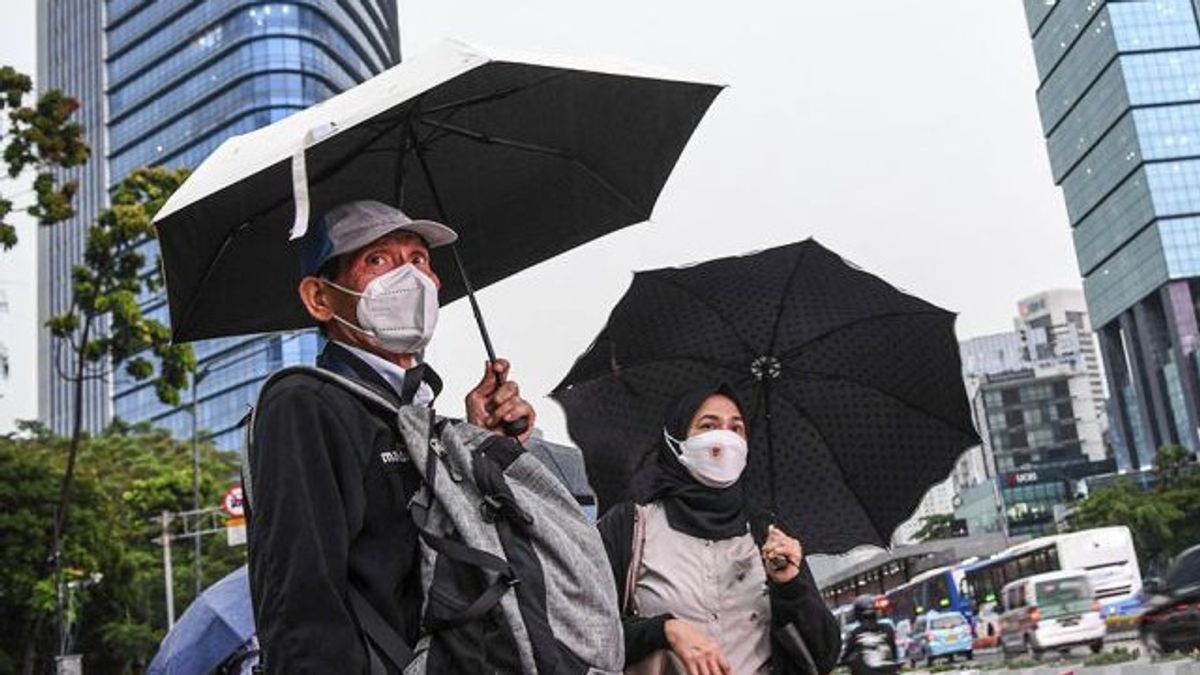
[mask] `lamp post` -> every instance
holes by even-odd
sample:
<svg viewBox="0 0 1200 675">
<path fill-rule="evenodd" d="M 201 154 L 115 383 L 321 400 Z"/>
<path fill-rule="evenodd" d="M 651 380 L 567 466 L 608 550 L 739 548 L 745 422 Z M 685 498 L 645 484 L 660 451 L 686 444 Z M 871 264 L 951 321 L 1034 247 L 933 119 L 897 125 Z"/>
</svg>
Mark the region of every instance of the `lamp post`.
<svg viewBox="0 0 1200 675">
<path fill-rule="evenodd" d="M 200 510 L 200 465 L 198 435 L 197 392 L 198 386 L 210 373 L 210 366 L 205 366 L 193 372 L 192 377 L 190 410 L 191 422 L 192 483 L 193 500 L 192 509 L 197 514 Z M 194 538 L 193 565 L 194 589 L 194 597 L 199 597 L 202 587 L 202 544 L 201 539 L 198 535 Z"/>
</svg>

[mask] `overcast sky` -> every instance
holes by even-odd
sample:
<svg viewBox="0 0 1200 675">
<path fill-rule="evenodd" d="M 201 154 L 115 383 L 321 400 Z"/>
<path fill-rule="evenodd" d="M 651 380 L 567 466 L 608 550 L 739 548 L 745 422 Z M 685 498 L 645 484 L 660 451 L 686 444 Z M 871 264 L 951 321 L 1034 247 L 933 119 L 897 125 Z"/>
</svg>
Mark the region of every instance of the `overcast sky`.
<svg viewBox="0 0 1200 675">
<path fill-rule="evenodd" d="M 602 326 L 608 311 L 628 285 L 633 270 L 673 265 L 769 247 L 812 236 L 847 258 L 908 291 L 959 313 L 959 338 L 1010 329 L 1017 298 L 1048 288 L 1080 285 L 1060 193 L 1051 181 L 1034 98 L 1037 82 L 1021 3 L 1015 0 L 929 0 L 921 1 L 708 3 L 725 11 L 696 11 L 700 3 L 678 0 L 608 0 L 600 4 L 551 0 L 401 0 L 402 51 L 410 56 L 448 36 L 474 43 L 543 52 L 609 56 L 654 65 L 729 85 L 712 106 L 663 192 L 652 222 L 628 228 L 505 281 L 480 294 L 498 350 L 515 363 L 515 375 L 538 409 L 542 425 L 552 437 L 565 438 L 561 412 L 545 396 Z M 466 306 L 446 308 L 429 359 L 447 381 L 445 413 L 461 410 L 461 394 L 480 377 L 483 354 Z M 33 70 L 33 0 L 5 0 L 6 18 L 0 25 L 0 61 Z M 33 276 L 31 256 L 0 258 L 0 279 Z"/>
</svg>

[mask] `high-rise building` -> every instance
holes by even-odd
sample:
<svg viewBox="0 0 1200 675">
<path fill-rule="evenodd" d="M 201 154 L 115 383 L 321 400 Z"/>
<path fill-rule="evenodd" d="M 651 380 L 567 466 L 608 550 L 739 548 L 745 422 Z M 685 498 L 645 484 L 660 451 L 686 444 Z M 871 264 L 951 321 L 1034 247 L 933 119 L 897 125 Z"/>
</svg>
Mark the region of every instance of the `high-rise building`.
<svg viewBox="0 0 1200 675">
<path fill-rule="evenodd" d="M 363 81 L 400 62 L 396 0 L 298 0 L 283 2 L 232 0 L 108 0 L 104 3 L 77 0 L 40 0 L 51 6 L 102 6 L 102 22 L 93 23 L 90 36 L 103 58 L 73 64 L 69 68 L 92 68 L 102 81 L 105 141 L 95 163 L 105 167 L 103 188 L 109 188 L 139 166 L 194 167 L 226 138 L 270 124 Z M 200 362 L 195 390 L 186 392 L 182 407 L 162 405 L 150 383 L 132 381 L 117 370 L 110 385 L 111 414 L 129 422 L 147 421 L 185 437 L 196 422 L 220 447 L 233 448 L 241 444 L 237 427 L 265 374 L 283 365 L 313 360 L 319 347 L 315 333 L 209 340 L 195 345 Z M 165 323 L 168 319 L 165 296 L 142 298 L 143 311 Z M 69 282 L 67 274 L 52 273 L 47 285 L 55 293 Z M 157 258 L 153 241 L 146 246 L 147 259 Z M 50 372 L 51 388 L 58 386 Z"/>
<path fill-rule="evenodd" d="M 1024 0 L 1040 84 L 1037 97 L 1053 178 L 1062 188 L 1091 319 L 1097 331 L 1112 399 L 1113 425 L 1122 438 L 1113 445 L 1129 449 L 1121 465 L 1136 468 L 1149 466 L 1160 444 L 1180 443 L 1194 452 L 1200 449 L 1200 389 L 1196 349 L 1200 341 L 1200 216 L 1200 22 L 1194 0 L 1121 1 L 1117 0 Z"/>
<path fill-rule="evenodd" d="M 978 454 L 988 480 L 996 481 L 1005 510 L 1010 534 L 1043 534 L 1052 528 L 1054 507 L 1074 499 L 1073 483 L 1086 476 L 1113 471 L 1115 466 L 1103 438 L 1106 425 L 1103 381 L 1083 297 L 1081 292 L 1055 289 L 1019 301 L 1015 331 L 968 340 L 961 344 L 968 393 L 983 443 Z M 987 520 L 988 489 L 979 493 L 984 504 L 980 516 Z M 969 493 L 960 487 L 960 496 Z"/>
<path fill-rule="evenodd" d="M 38 305 L 39 327 L 49 318 L 70 310 L 72 301 L 71 270 L 82 261 L 86 228 L 103 208 L 107 175 L 105 161 L 103 47 L 104 3 L 93 0 L 37 0 L 38 51 L 36 85 L 39 91 L 59 89 L 81 102 L 76 118 L 83 126 L 86 141 L 92 150 L 92 159 L 82 167 L 61 174 L 61 179 L 77 181 L 78 187 L 75 203 L 76 215 L 70 220 L 48 228 L 38 228 Z M 73 418 L 74 390 L 72 381 L 62 375 L 75 372 L 76 363 L 71 351 L 51 338 L 47 330 L 38 329 L 38 418 L 55 432 L 64 435 L 70 433 Z M 82 382 L 81 419 L 84 430 L 95 432 L 106 426 L 111 414 L 111 380 L 102 372 Z"/>
</svg>

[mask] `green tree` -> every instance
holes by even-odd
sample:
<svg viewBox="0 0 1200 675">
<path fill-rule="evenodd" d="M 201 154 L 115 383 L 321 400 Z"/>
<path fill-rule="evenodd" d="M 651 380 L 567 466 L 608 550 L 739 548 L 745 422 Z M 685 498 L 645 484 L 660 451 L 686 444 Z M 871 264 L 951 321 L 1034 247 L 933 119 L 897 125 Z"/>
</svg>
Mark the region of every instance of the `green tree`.
<svg viewBox="0 0 1200 675">
<path fill-rule="evenodd" d="M 119 183 L 111 195 L 112 205 L 88 228 L 83 263 L 73 268 L 72 303 L 67 311 L 50 319 L 46 325 L 57 342 L 55 364 L 60 376 L 73 384 L 72 428 L 57 510 L 59 530 L 63 530 L 69 518 L 75 462 L 83 431 L 83 388 L 86 381 L 109 377 L 112 364 L 120 364 L 128 375 L 139 380 L 153 377 L 157 363 L 156 393 L 162 402 L 177 406 L 189 373 L 195 370 L 195 358 L 190 346 L 171 344 L 169 328 L 142 313 L 139 300 L 162 287 L 161 265 L 147 265 L 144 245 L 154 237 L 153 216 L 186 178 L 186 170 L 154 167 L 138 169 Z M 74 357 L 64 364 L 63 353 L 69 353 Z"/>
<path fill-rule="evenodd" d="M 1185 448 L 1174 444 L 1168 444 L 1159 448 L 1153 463 L 1153 469 L 1158 481 L 1158 489 L 1167 490 L 1179 486 L 1185 468 L 1190 460 L 1189 454 Z"/>
<path fill-rule="evenodd" d="M 913 535 L 914 539 L 919 542 L 950 538 L 954 519 L 954 514 L 935 514 L 930 516 L 926 516 L 921 519 L 921 526 Z"/>
<path fill-rule="evenodd" d="M 1200 473 L 1189 471 L 1190 456 L 1184 448 L 1176 445 L 1164 445 L 1157 453 L 1154 465 L 1156 487 L 1152 490 L 1143 490 L 1130 484 L 1122 483 L 1096 491 L 1080 502 L 1070 521 L 1071 529 L 1123 525 L 1130 528 L 1143 570 L 1147 572 L 1161 570 L 1169 559 L 1200 539 Z"/>
<path fill-rule="evenodd" d="M 72 118 L 80 103 L 57 90 L 48 91 L 33 101 L 32 79 L 9 66 L 0 66 L 0 111 L 7 112 L 7 123 L 3 138 L 3 156 L 9 176 L 15 178 L 30 170 L 34 171 L 33 190 L 35 194 L 35 202 L 24 209 L 42 225 L 54 225 L 74 216 L 73 200 L 77 189 L 77 182 L 58 177 L 66 171 L 83 165 L 89 159 L 90 151 L 84 139 L 82 126 Z M 17 244 L 17 233 L 9 218 L 16 206 L 10 196 L 0 195 L 0 250 L 8 251 Z"/>
<path fill-rule="evenodd" d="M 53 366 L 72 386 L 71 432 L 66 444 L 58 495 L 49 516 L 54 524 L 42 549 L 50 553 L 36 568 L 43 577 L 52 573 L 46 561 L 60 561 L 65 549 L 60 536 L 71 536 L 70 517 L 75 495 L 73 489 L 80 446 L 84 442 L 82 409 L 85 382 L 109 377 L 113 368 L 122 368 L 132 379 L 153 379 L 158 397 L 165 403 L 179 404 L 179 392 L 187 383 L 187 375 L 196 368 L 191 347 L 171 344 L 168 327 L 142 314 L 140 301 L 161 288 L 162 278 L 159 262 L 146 260 L 147 243 L 155 237 L 151 219 L 187 175 L 187 171 L 158 168 L 141 168 L 121 180 L 110 195 L 111 205 L 87 228 L 83 263 L 72 268 L 72 302 L 67 310 L 46 323 L 55 343 Z M 72 119 L 80 103 L 58 91 L 47 92 L 31 104 L 32 80 L 9 66 L 0 67 L 0 104 L 7 113 L 3 158 L 10 176 L 17 177 L 33 169 L 35 203 L 26 209 L 43 226 L 54 226 L 73 217 L 76 182 L 59 178 L 88 161 L 90 151 L 84 139 L 82 126 Z M 0 247 L 5 251 L 17 243 L 16 229 L 6 220 L 14 209 L 13 201 L 0 195 Z M 27 627 L 35 637 L 41 632 L 43 616 L 39 614 Z"/>
<path fill-rule="evenodd" d="M 191 466 L 187 444 L 172 440 L 165 431 L 116 425 L 102 435 L 84 439 L 79 451 L 80 466 L 74 491 L 75 513 L 65 533 L 63 555 L 68 591 L 72 649 L 85 654 L 85 671 L 93 673 L 142 673 L 166 630 L 161 549 L 153 540 L 160 533 L 157 517 L 163 510 L 176 511 L 191 508 Z M 44 429 L 29 426 L 21 436 L 0 437 L 0 528 L 6 535 L 0 539 L 0 675 L 15 672 L 24 661 L 29 670 L 47 671 L 57 636 L 27 632 L 39 617 L 47 624 L 55 617 L 55 587 L 53 580 L 38 573 L 43 543 L 49 530 L 68 439 L 54 437 Z M 201 485 L 205 503 L 214 504 L 236 473 L 236 457 L 204 445 L 201 454 Z M 244 549 L 227 547 L 221 537 L 208 537 L 204 555 L 210 578 L 222 576 L 244 561 Z M 174 580 L 178 607 L 182 610 L 191 599 L 191 566 L 186 564 L 191 546 L 178 545 Z"/>
</svg>

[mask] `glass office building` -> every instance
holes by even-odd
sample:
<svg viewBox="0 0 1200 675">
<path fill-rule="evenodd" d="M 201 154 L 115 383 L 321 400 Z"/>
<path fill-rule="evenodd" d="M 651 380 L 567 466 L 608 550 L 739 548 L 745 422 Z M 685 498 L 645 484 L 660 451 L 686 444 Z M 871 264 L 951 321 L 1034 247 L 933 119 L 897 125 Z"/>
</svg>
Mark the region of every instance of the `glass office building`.
<svg viewBox="0 0 1200 675">
<path fill-rule="evenodd" d="M 284 2 L 229 0 L 109 0 L 104 4 L 102 69 L 106 102 L 104 159 L 108 188 L 140 166 L 195 167 L 225 139 L 272 123 L 357 84 L 400 62 L 396 0 L 299 0 Z M 194 344 L 200 361 L 195 391 L 183 391 L 183 405 L 174 408 L 160 403 L 151 383 L 131 381 L 118 370 L 111 383 L 111 414 L 127 422 L 149 422 L 183 437 L 191 434 L 194 393 L 196 422 L 221 448 L 239 448 L 242 434 L 237 428 L 265 375 L 281 366 L 314 360 L 319 340 L 313 332 L 220 339 Z M 142 298 L 144 312 L 166 323 L 168 318 L 164 295 Z M 49 283 L 65 286 L 70 279 L 63 275 Z M 153 242 L 147 243 L 148 259 L 156 259 Z M 101 2 L 75 0 L 74 5 Z"/>
<path fill-rule="evenodd" d="M 39 328 L 48 318 L 69 311 L 72 300 L 70 280 L 71 269 L 82 262 L 86 227 L 94 220 L 103 207 L 107 172 L 104 161 L 103 3 L 92 0 L 37 0 L 38 53 L 36 83 L 39 92 L 58 88 L 79 100 L 81 105 L 74 118 L 82 124 L 93 159 L 83 166 L 61 174 L 60 179 L 77 181 L 78 189 L 74 205 L 77 214 L 71 219 L 48 228 L 38 227 L 38 302 Z M 73 373 L 76 363 L 70 351 L 59 348 L 46 329 L 38 329 L 38 418 L 60 436 L 72 433 L 74 386 L 58 372 Z M 85 431 L 97 432 L 106 426 L 111 415 L 111 383 L 102 377 L 83 383 L 82 426 Z"/>
<path fill-rule="evenodd" d="M 1112 401 L 1112 426 L 1129 454 L 1120 464 L 1137 468 L 1149 465 L 1161 444 L 1178 443 L 1194 452 L 1200 449 L 1200 391 L 1196 350 L 1200 340 L 1197 300 L 1200 296 L 1200 21 L 1194 0 L 1024 0 L 1040 83 L 1037 98 L 1054 181 L 1062 188 L 1092 322 L 1097 329 Z"/>
</svg>

